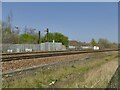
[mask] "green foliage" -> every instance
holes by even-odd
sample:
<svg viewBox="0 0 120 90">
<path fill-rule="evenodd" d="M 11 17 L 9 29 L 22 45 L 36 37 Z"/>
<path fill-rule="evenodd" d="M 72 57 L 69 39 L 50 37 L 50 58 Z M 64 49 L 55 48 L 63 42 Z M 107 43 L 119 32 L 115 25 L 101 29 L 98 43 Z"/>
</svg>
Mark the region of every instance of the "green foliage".
<svg viewBox="0 0 120 90">
<path fill-rule="evenodd" d="M 48 41 L 51 42 L 54 40 L 56 42 L 62 42 L 63 45 L 68 46 L 68 37 L 63 35 L 63 34 L 55 32 L 56 33 L 48 33 Z M 42 37 L 41 40 L 42 44 L 44 42 L 46 42 L 47 35 L 46 37 L 46 35 Z"/>
<path fill-rule="evenodd" d="M 26 44 L 37 43 L 37 35 L 25 34 L 21 34 L 20 37 L 20 44 Z"/>
<path fill-rule="evenodd" d="M 93 40 L 92 38 L 91 42 L 92 46 L 96 46 L 97 44 L 97 43 L 94 38 Z"/>
<path fill-rule="evenodd" d="M 20 35 L 19 30 L 15 30 L 10 28 L 11 27 L 8 27 L 6 23 L 3 23 L 3 29 L 2 33 L 3 37 L 2 39 L 3 43 L 16 44 L 37 44 L 38 40 L 38 35 L 35 31 L 34 29 L 30 28 L 25 28 L 25 30 L 23 34 L 21 34 Z M 57 33 L 48 33 L 48 41 L 50 42 L 52 42 L 54 40 L 56 42 L 60 42 L 64 45 L 67 46 L 68 44 L 68 37 L 64 36 L 63 34 L 59 33 L 55 32 Z M 47 41 L 47 39 L 46 41 L 47 35 L 44 36 L 43 35 L 40 39 L 40 43 L 41 41 L 42 43 Z"/>
<path fill-rule="evenodd" d="M 12 44 L 33 44 L 37 43 L 38 37 L 38 35 L 36 34 L 34 29 L 28 28 L 26 29 L 28 30 L 25 30 L 27 33 L 20 34 L 19 31 L 19 27 L 18 29 L 10 28 L 7 24 L 6 22 L 2 22 L 2 29 L 3 27 L 2 32 L 2 43 L 9 44 L 7 43 Z"/>
<path fill-rule="evenodd" d="M 112 48 L 112 43 L 106 39 L 102 38 L 100 38 L 98 42 L 98 45 L 102 48 Z"/>
</svg>

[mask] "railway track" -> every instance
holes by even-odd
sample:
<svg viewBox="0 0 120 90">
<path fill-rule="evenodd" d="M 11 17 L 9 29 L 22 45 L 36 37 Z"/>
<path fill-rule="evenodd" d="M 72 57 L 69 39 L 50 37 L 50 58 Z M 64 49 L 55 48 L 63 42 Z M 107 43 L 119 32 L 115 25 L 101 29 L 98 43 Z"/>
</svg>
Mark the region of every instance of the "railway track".
<svg viewBox="0 0 120 90">
<path fill-rule="evenodd" d="M 6 54 L 2 54 L 2 58 L 1 56 L 2 61 L 0 62 L 5 62 L 15 60 L 21 60 L 28 59 L 39 58 L 52 57 L 57 56 L 72 55 L 78 54 L 89 53 L 105 52 L 114 51 L 118 51 L 118 49 L 113 49 L 115 50 L 106 50 L 92 51 L 94 50 L 90 51 L 58 51 L 44 52 L 33 52 L 29 53 L 31 52 L 27 53 L 20 53 Z"/>
<path fill-rule="evenodd" d="M 43 53 L 48 53 L 61 52 L 65 52 L 67 50 L 62 50 L 64 51 L 41 51 L 33 52 L 35 51 L 31 52 L 26 52 L 14 53 L 2 53 L 2 55 L 15 55 L 26 54 L 30 54 Z M 67 51 L 69 51 L 68 49 Z"/>
<path fill-rule="evenodd" d="M 98 51 L 81 51 L 83 52 L 79 51 L 75 51 L 58 53 L 57 54 L 53 53 L 49 54 L 51 53 L 38 55 L 35 56 L 31 55 L 26 57 L 24 56 L 23 58 L 23 56 L 18 57 L 4 58 L 4 60 L 6 59 L 6 61 L 2 61 L 4 64 L 4 62 L 7 64 L 3 66 L 6 67 L 10 66 L 9 67 L 8 69 L 4 71 L 4 69 L 2 69 L 3 72 L 2 73 L 3 79 L 4 77 L 4 82 L 8 81 L 10 80 L 11 82 L 11 78 L 15 76 L 20 76 L 20 75 L 28 73 L 29 75 L 30 71 L 32 75 L 33 74 L 37 71 L 33 71 L 36 70 L 39 68 L 43 68 L 44 66 L 47 70 L 50 66 L 51 67 L 55 65 L 58 65 L 66 63 L 75 62 L 81 62 L 85 60 L 89 60 L 88 58 L 90 57 L 86 56 L 85 56 L 81 58 L 81 60 L 76 59 L 74 60 L 70 59 L 70 60 L 65 59 L 61 60 L 57 59 L 59 60 L 51 60 L 47 59 L 47 60 L 41 63 L 37 62 L 39 64 L 35 64 L 35 62 L 32 63 L 31 60 L 30 62 L 33 65 L 29 65 L 28 66 L 29 62 L 29 60 L 25 60 L 28 61 L 27 63 L 26 61 L 23 65 L 22 62 L 18 62 L 20 64 L 21 63 L 22 65 L 22 66 L 20 65 L 20 67 L 15 67 L 19 64 L 13 62 L 12 62 L 11 66 L 9 62 L 6 62 L 9 61 L 21 59 L 20 61 L 24 60 L 24 58 L 26 59 L 29 58 L 29 59 L 36 58 L 51 57 L 57 56 L 70 55 L 82 54 L 87 53 L 93 53 L 106 52 L 115 51 L 119 51 L 117 50 L 100 50 Z M 47 62 L 48 61 L 50 62 Z"/>
</svg>

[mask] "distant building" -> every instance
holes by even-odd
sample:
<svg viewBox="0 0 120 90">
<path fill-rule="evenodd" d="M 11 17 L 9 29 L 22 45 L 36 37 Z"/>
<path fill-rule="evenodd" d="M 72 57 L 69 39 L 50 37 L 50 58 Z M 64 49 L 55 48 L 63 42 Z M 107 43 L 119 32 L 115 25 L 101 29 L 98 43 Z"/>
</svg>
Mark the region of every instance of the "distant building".
<svg viewBox="0 0 120 90">
<path fill-rule="evenodd" d="M 84 42 L 81 44 L 81 48 L 82 50 L 87 49 L 93 49 L 92 45 L 90 44 L 92 43 L 88 43 Z"/>
<path fill-rule="evenodd" d="M 98 46 L 94 46 L 93 49 L 94 50 L 99 50 L 99 47 Z"/>
<path fill-rule="evenodd" d="M 69 40 L 69 47 L 67 48 L 72 49 L 79 49 L 79 42 L 75 40 L 71 40 L 70 42 Z"/>
</svg>

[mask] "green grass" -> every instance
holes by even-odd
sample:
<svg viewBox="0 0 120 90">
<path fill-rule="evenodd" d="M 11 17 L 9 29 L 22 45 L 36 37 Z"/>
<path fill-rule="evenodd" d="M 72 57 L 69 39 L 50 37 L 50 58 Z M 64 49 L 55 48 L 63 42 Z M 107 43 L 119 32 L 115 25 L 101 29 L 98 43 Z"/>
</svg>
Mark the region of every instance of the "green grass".
<svg viewBox="0 0 120 90">
<path fill-rule="evenodd" d="M 78 64 L 73 64 L 64 66 L 60 66 L 59 68 L 43 72 L 39 72 L 37 75 L 33 76 L 27 76 L 23 79 L 14 81 L 15 82 L 10 82 L 7 84 L 3 84 L 3 87 L 22 88 L 45 88 L 49 87 L 49 83 L 51 83 L 53 81 L 57 80 L 57 82 L 55 84 L 56 88 L 58 86 L 60 86 L 60 84 L 65 84 L 62 82 L 66 81 L 66 83 L 65 87 L 73 87 L 73 83 L 75 79 L 77 83 L 78 82 L 83 82 L 85 81 L 84 74 L 90 70 L 95 69 L 93 68 L 98 68 L 102 65 L 114 59 L 112 58 L 115 58 L 116 54 L 111 54 L 113 55 L 105 57 L 99 58 L 101 57 L 90 60 L 88 60 L 85 62 L 81 64 L 77 63 Z M 78 76 L 82 76 L 80 77 L 77 79 L 76 79 Z M 79 84 L 78 87 L 80 87 Z"/>
</svg>

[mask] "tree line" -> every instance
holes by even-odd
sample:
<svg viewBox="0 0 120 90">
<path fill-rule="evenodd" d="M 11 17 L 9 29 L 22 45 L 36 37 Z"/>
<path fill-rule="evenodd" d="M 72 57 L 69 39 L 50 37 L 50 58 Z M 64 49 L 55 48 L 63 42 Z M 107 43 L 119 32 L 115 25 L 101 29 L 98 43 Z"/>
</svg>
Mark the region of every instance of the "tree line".
<svg viewBox="0 0 120 90">
<path fill-rule="evenodd" d="M 28 27 L 25 26 L 24 29 L 23 28 L 21 33 L 21 29 L 19 27 L 15 27 L 13 28 L 11 24 L 11 18 L 12 18 L 9 14 L 7 22 L 0 22 L 0 26 L 2 23 L 2 30 L 1 29 L 0 31 L 2 31 L 2 42 L 4 44 L 37 44 L 38 42 L 38 33 L 36 30 L 37 29 L 35 29 Z M 60 33 L 56 32 L 53 33 L 49 32 L 48 34 L 42 35 L 41 34 L 40 40 L 39 42 L 42 43 L 47 42 L 45 41 L 52 42 L 53 42 L 53 40 L 56 42 L 60 42 L 67 47 L 68 47 L 69 40 L 68 37 Z M 98 46 L 102 49 L 107 48 L 118 48 L 118 44 L 117 43 L 113 43 L 108 40 L 104 38 L 100 38 L 98 41 L 98 42 L 94 39 L 91 40 L 90 44 L 93 46 Z M 80 42 L 79 48 L 82 44 Z M 120 43 L 119 46 L 120 48 Z M 47 39 L 48 37 L 48 41 Z"/>
<path fill-rule="evenodd" d="M 91 40 L 91 45 L 94 46 L 98 46 L 102 49 L 108 49 L 106 48 L 110 49 L 109 48 L 115 49 L 113 48 L 118 48 L 118 44 L 117 43 L 113 43 L 108 40 L 104 38 L 100 38 L 98 41 L 98 42 L 94 39 Z"/>
<path fill-rule="evenodd" d="M 17 27 L 13 27 L 15 28 L 10 27 L 7 23 L 2 23 L 2 43 L 5 44 L 37 44 L 38 42 L 38 31 L 35 30 L 37 29 L 30 28 L 25 26 L 25 27 L 22 31 L 22 33 L 21 33 L 19 28 Z M 53 42 L 53 40 L 56 42 L 61 42 L 63 45 L 68 46 L 68 41 L 69 41 L 67 36 L 64 35 L 60 33 L 56 32 L 53 33 L 49 32 L 48 35 L 48 42 Z M 42 43 L 46 42 L 47 34 L 43 35 L 41 35 L 40 39 L 40 43 Z"/>
</svg>

